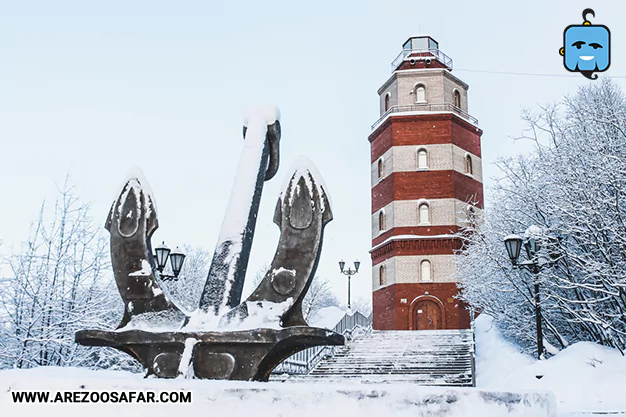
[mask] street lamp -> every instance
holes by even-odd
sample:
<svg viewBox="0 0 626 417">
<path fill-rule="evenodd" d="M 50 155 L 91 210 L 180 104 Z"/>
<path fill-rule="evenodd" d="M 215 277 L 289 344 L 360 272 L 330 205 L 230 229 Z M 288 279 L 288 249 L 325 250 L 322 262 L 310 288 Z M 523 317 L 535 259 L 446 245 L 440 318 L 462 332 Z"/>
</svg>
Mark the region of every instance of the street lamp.
<svg viewBox="0 0 626 417">
<path fill-rule="evenodd" d="M 512 234 L 504 238 L 505 247 L 507 251 L 509 257 L 514 265 L 516 265 L 518 259 L 521 251 L 522 243 L 522 238 L 517 235 Z"/>
<path fill-rule="evenodd" d="M 163 243 L 155 249 L 154 259 L 156 259 L 157 267 L 160 276 L 164 281 L 171 280 L 177 280 L 182 268 L 186 255 L 177 248 L 173 252 Z M 164 274 L 163 271 L 166 267 L 168 258 L 169 258 L 174 275 Z"/>
<path fill-rule="evenodd" d="M 541 248 L 539 241 L 541 237 L 541 229 L 536 226 L 531 226 L 526 231 L 524 241 L 520 236 L 513 234 L 506 236 L 504 240 L 505 248 L 514 268 L 523 268 L 533 273 L 534 291 L 534 302 L 536 323 L 537 339 L 537 351 L 538 359 L 541 359 L 544 350 L 539 290 L 538 273 L 546 266 L 552 265 L 553 261 L 547 260 L 540 264 L 538 255 Z M 528 259 L 527 261 L 518 262 L 522 246 L 523 245 L 526 251 Z"/>
<path fill-rule="evenodd" d="M 348 277 L 348 310 L 352 309 L 351 308 L 351 303 L 350 299 L 351 291 L 350 280 L 352 275 L 354 275 L 359 272 L 358 271 L 360 266 L 360 262 L 358 260 L 354 261 L 354 268 L 356 269 L 352 270 L 350 267 L 346 270 L 344 269 L 345 267 L 345 263 L 343 260 L 339 261 L 340 272 Z"/>
</svg>

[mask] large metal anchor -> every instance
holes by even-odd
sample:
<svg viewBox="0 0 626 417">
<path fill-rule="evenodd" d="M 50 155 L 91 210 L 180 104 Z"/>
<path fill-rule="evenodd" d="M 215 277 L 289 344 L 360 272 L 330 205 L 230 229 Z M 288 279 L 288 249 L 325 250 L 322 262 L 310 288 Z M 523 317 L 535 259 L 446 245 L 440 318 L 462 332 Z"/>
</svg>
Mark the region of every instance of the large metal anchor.
<svg viewBox="0 0 626 417">
<path fill-rule="evenodd" d="M 309 327 L 302 316 L 301 304 L 315 273 L 320 257 L 324 227 L 332 218 L 330 203 L 320 176 L 310 162 L 302 157 L 277 202 L 274 219 L 281 231 L 278 247 L 270 269 L 260 284 L 244 302 L 240 302 L 264 182 L 275 176 L 279 165 L 280 124 L 278 110 L 252 112 L 244 119 L 244 146 L 230 200 L 206 283 L 197 310 L 187 317 L 168 296 L 153 259 L 150 238 L 158 226 L 155 203 L 147 183 L 141 174 L 135 172 L 129 177 L 112 207 L 105 225 L 111 236 L 111 254 L 114 276 L 125 306 L 123 320 L 116 331 L 84 330 L 76 333 L 76 342 L 85 345 L 115 347 L 133 356 L 141 362 L 149 374 L 171 379 L 180 375 L 199 378 L 245 380 L 267 380 L 272 369 L 289 356 L 306 348 L 321 345 L 340 345 L 345 342 L 343 336 L 325 329 Z"/>
<path fill-rule="evenodd" d="M 243 132 L 245 141 L 229 203 L 214 254 L 206 284 L 200 302 L 200 308 L 206 312 L 213 311 L 213 315 L 219 315 L 229 308 L 237 306 L 240 302 L 249 258 L 264 181 L 270 180 L 277 172 L 279 164 L 279 145 L 281 134 L 279 115 L 276 110 L 263 112 L 256 112 L 245 119 Z"/>
</svg>

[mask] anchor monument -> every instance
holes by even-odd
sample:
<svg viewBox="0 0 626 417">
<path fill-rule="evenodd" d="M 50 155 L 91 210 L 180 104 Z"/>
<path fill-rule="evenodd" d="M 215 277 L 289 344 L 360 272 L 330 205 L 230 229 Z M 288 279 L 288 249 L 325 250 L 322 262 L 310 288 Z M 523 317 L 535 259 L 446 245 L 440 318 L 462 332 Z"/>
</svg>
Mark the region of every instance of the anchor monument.
<svg viewBox="0 0 626 417">
<path fill-rule="evenodd" d="M 158 226 L 155 200 L 148 184 L 140 172 L 131 173 L 111 208 L 105 226 L 110 233 L 111 260 L 115 279 L 125 307 L 123 318 L 116 331 L 84 330 L 76 333 L 76 342 L 83 345 L 114 347 L 135 357 L 146 368 L 146 376 L 267 381 L 272 370 L 289 356 L 304 349 L 320 345 L 344 345 L 344 336 L 328 330 L 308 326 L 303 317 L 301 304 L 315 274 L 321 251 L 324 228 L 332 219 L 330 203 L 321 178 L 308 160 L 301 159 L 291 175 L 277 202 L 273 221 L 281 229 L 278 246 L 270 268 L 258 286 L 246 300 L 240 302 L 264 183 L 275 176 L 279 168 L 280 116 L 277 108 L 251 110 L 244 117 L 244 145 L 227 211 L 198 308 L 192 313 L 185 312 L 169 297 L 152 253 L 151 238 Z"/>
</svg>

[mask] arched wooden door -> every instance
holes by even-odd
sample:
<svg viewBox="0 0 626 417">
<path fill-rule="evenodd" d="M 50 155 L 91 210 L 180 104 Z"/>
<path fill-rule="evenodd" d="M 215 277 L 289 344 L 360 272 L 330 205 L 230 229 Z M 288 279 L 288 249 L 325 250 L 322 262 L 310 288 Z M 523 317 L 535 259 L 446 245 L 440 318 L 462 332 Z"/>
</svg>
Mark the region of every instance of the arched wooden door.
<svg viewBox="0 0 626 417">
<path fill-rule="evenodd" d="M 443 323 L 442 310 L 440 306 L 435 300 L 426 299 L 418 302 L 414 309 L 414 322 L 416 330 L 438 330 L 443 329 Z"/>
</svg>

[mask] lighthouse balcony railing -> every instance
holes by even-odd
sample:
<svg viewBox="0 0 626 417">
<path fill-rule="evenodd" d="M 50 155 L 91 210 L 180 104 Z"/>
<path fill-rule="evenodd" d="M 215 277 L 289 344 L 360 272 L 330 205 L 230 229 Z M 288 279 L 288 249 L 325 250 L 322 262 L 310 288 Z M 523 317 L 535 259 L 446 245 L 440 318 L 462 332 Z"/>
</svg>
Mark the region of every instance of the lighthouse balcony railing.
<svg viewBox="0 0 626 417">
<path fill-rule="evenodd" d="M 391 67 L 392 72 L 396 70 L 404 61 L 412 59 L 419 60 L 431 59 L 435 58 L 442 63 L 449 69 L 452 70 L 453 66 L 453 60 L 439 49 L 433 48 L 428 49 L 404 49 L 399 54 L 392 62 Z"/>
<path fill-rule="evenodd" d="M 473 125 L 478 126 L 478 119 L 472 116 L 460 108 L 450 103 L 445 103 L 443 104 L 417 104 L 409 105 L 393 106 L 386 111 L 372 126 L 371 129 L 374 130 L 389 116 L 394 113 L 417 113 L 424 112 L 424 114 L 429 113 L 455 113 Z"/>
</svg>

